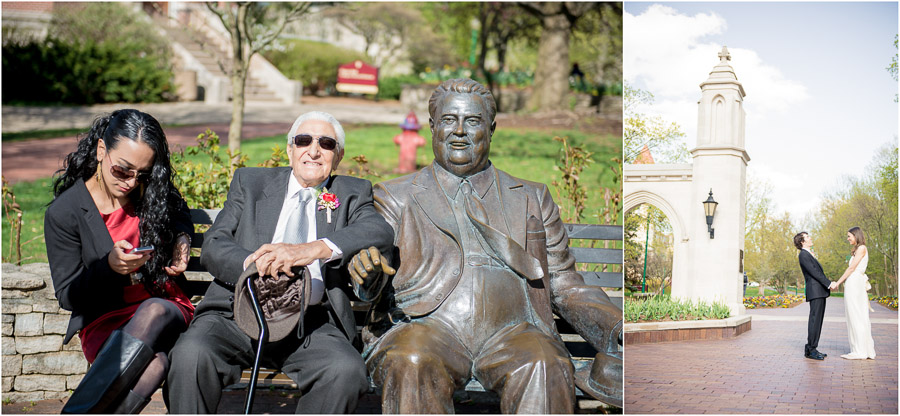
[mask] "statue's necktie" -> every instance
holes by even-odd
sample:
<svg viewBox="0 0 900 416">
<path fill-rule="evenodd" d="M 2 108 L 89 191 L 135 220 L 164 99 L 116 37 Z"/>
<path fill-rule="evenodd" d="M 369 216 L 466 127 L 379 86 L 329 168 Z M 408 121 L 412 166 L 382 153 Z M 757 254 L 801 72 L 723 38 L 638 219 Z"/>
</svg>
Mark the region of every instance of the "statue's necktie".
<svg viewBox="0 0 900 416">
<path fill-rule="evenodd" d="M 460 190 L 464 196 L 466 213 L 477 232 L 481 234 L 496 256 L 519 274 L 529 280 L 541 279 L 543 272 L 537 259 L 528 254 L 525 249 L 506 234 L 489 225 L 487 212 L 481 200 L 473 191 L 471 183 L 467 180 L 463 180 L 460 184 Z"/>
<path fill-rule="evenodd" d="M 306 242 L 308 230 L 308 222 L 306 218 L 306 206 L 310 199 L 309 191 L 304 189 L 299 191 L 299 199 L 297 208 L 292 211 L 288 219 L 283 240 L 284 243 L 295 244 Z"/>
</svg>

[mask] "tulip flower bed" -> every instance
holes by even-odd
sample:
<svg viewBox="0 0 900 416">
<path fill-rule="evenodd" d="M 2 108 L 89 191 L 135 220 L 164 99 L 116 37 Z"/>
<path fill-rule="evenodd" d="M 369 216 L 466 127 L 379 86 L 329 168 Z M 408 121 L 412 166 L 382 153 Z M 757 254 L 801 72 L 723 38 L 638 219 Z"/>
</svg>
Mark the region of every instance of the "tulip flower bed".
<svg viewBox="0 0 900 416">
<path fill-rule="evenodd" d="M 882 296 L 874 298 L 878 303 L 883 305 L 894 310 L 898 310 L 898 297 L 894 296 Z"/>
<path fill-rule="evenodd" d="M 667 294 L 644 299 L 626 298 L 624 312 L 625 321 L 634 323 L 639 322 L 674 321 L 717 319 L 724 319 L 730 317 L 730 309 L 722 303 L 715 303 L 709 304 L 701 301 L 697 303 L 672 300 Z"/>
<path fill-rule="evenodd" d="M 787 294 L 779 295 L 748 297 L 744 297 L 744 306 L 748 309 L 773 308 L 791 308 L 805 301 L 804 296 L 800 295 Z"/>
</svg>

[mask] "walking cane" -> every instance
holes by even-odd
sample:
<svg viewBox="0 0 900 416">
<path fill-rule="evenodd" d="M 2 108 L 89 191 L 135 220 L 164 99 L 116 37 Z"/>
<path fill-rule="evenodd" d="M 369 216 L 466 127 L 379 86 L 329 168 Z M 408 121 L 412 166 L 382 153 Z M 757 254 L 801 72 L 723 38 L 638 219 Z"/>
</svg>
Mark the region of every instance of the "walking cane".
<svg viewBox="0 0 900 416">
<path fill-rule="evenodd" d="M 251 373 L 244 410 L 244 414 L 250 414 L 252 409 L 253 402 L 261 357 L 265 340 L 268 338 L 268 330 L 265 318 L 263 312 L 259 303 L 254 279 L 247 279 L 247 284 L 248 292 L 250 296 L 255 314 L 260 330 L 258 340 L 257 350 Z"/>
</svg>

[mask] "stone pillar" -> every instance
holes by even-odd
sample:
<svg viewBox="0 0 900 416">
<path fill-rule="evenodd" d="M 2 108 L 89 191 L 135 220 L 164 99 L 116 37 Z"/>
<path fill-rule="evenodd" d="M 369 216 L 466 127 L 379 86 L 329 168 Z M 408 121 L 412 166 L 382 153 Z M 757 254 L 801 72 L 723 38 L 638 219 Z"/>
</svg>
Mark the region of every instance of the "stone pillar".
<svg viewBox="0 0 900 416">
<path fill-rule="evenodd" d="M 717 301 L 726 303 L 734 315 L 744 314 L 742 290 L 741 254 L 744 248 L 746 166 L 750 159 L 744 147 L 744 127 L 745 113 L 743 107 L 744 90 L 729 62 L 732 58 L 724 46 L 719 54 L 720 62 L 713 69 L 708 79 L 700 84 L 702 96 L 699 102 L 697 147 L 691 150 L 693 158 L 693 177 L 690 206 L 687 220 L 690 224 L 689 274 L 690 278 L 683 294 L 694 300 Z M 713 224 L 715 231 L 714 238 L 710 239 L 702 204 L 708 197 L 711 189 L 718 204 Z"/>
<path fill-rule="evenodd" d="M 72 390 L 76 387 L 87 370 L 88 364 L 83 355 L 78 337 L 73 338 L 67 346 L 62 343 L 71 312 L 60 309 L 54 294 L 48 263 L 35 263 L 19 267 L 11 264 L 2 264 L 2 398 L 13 402 L 63 398 L 67 398 Z"/>
</svg>

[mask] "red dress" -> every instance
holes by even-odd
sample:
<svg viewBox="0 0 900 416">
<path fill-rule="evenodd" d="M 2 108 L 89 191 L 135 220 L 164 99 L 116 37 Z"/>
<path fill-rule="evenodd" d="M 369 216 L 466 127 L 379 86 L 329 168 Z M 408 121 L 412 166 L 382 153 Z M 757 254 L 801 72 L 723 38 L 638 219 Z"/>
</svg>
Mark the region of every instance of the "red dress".
<svg viewBox="0 0 900 416">
<path fill-rule="evenodd" d="M 152 296 L 141 284 L 135 284 L 123 288 L 123 296 L 126 307 L 109 312 L 96 319 L 82 329 L 79 334 L 84 355 L 89 362 L 93 363 L 103 344 L 113 331 L 122 327 L 129 322 L 142 302 Z M 109 214 L 101 214 L 111 237 L 114 242 L 126 240 L 136 248 L 139 244 L 139 219 L 134 213 L 132 205 L 128 204 Z M 189 324 L 193 316 L 194 308 L 189 299 L 173 281 L 168 281 L 165 286 L 166 298 L 180 309 L 185 320 L 185 325 Z"/>
</svg>

